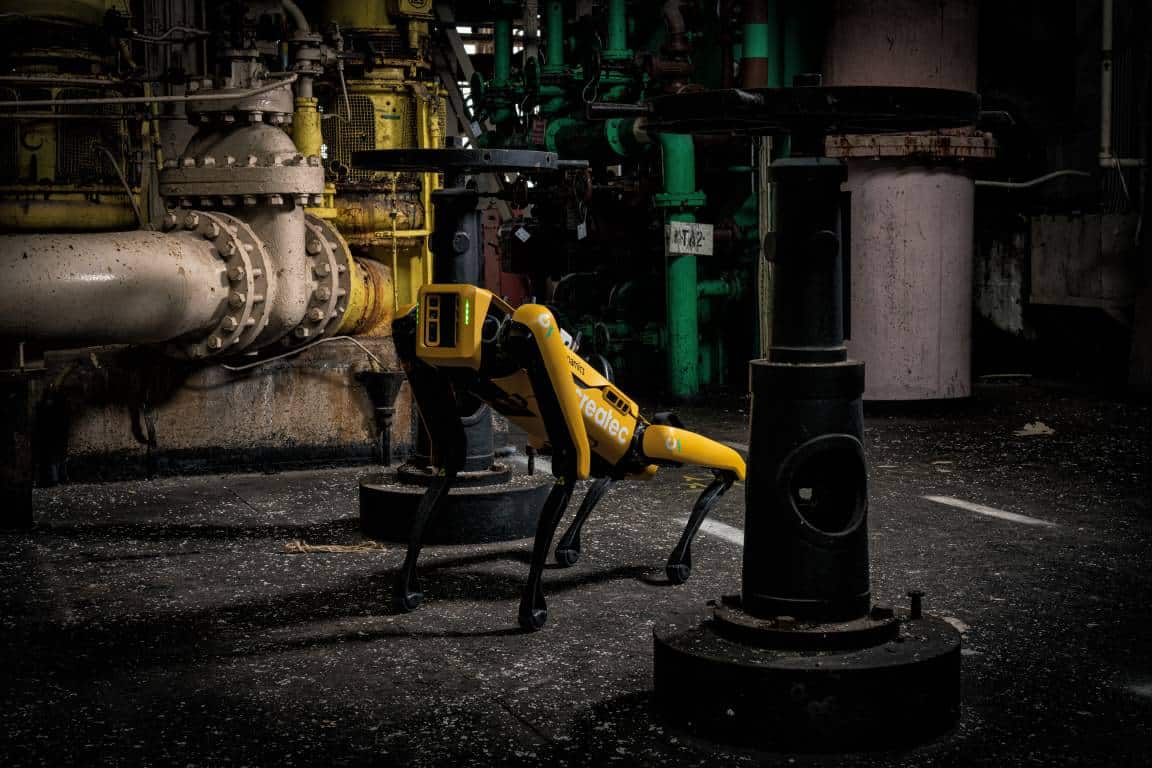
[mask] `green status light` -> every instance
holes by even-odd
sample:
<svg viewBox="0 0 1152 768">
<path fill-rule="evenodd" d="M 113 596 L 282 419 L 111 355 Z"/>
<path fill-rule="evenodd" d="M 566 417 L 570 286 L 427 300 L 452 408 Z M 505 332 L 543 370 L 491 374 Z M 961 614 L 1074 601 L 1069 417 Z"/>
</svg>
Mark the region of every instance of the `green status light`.
<svg viewBox="0 0 1152 768">
<path fill-rule="evenodd" d="M 470 299 L 465 299 L 464 306 L 464 326 L 470 326 L 471 322 L 471 303 Z"/>
</svg>

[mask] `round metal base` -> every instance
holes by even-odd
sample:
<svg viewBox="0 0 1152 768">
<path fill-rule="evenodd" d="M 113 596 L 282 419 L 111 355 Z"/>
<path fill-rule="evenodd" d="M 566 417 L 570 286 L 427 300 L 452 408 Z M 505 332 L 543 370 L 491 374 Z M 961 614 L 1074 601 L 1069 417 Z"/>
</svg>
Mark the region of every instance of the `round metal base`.
<svg viewBox="0 0 1152 768">
<path fill-rule="evenodd" d="M 552 479 L 548 474 L 514 475 L 505 482 L 454 486 L 436 520 L 432 521 L 425 533 L 424 542 L 430 544 L 475 544 L 514 540 L 534 536 L 540 510 L 552 487 Z M 425 491 L 422 485 L 400 480 L 395 469 L 366 476 L 360 482 L 360 524 L 365 535 L 381 540 L 404 542 L 408 540 L 412 517 Z"/>
<path fill-rule="evenodd" d="M 930 615 L 917 619 L 899 618 L 899 632 L 889 640 L 861 647 L 829 650 L 826 643 L 821 650 L 777 647 L 735 639 L 715 618 L 696 615 L 676 616 L 654 628 L 655 705 L 666 718 L 700 736 L 720 742 L 772 749 L 778 748 L 820 752 L 892 748 L 931 740 L 953 727 L 960 713 L 960 635 L 952 626 Z M 824 625 L 824 635 L 835 632 L 830 625 Z M 859 632 L 860 628 L 845 626 L 848 632 Z"/>
</svg>

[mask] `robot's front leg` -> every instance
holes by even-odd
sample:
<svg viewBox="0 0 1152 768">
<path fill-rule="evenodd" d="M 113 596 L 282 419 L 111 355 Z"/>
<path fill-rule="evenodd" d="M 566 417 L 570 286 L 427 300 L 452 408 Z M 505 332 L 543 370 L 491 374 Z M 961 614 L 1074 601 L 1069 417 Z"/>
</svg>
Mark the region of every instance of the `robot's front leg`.
<svg viewBox="0 0 1152 768">
<path fill-rule="evenodd" d="M 424 533 L 429 521 L 434 520 L 443 506 L 456 474 L 454 471 L 435 477 L 424 494 L 412 520 L 408 541 L 406 557 L 395 584 L 394 599 L 398 609 L 406 612 L 414 610 L 422 603 L 423 594 L 419 585 L 417 573 L 417 562 L 422 546 Z"/>
<path fill-rule="evenodd" d="M 587 492 L 572 522 L 557 544 L 554 555 L 556 563 L 568 568 L 577 562 L 581 553 L 581 530 L 592 511 L 614 482 L 613 477 L 605 476 L 594 481 Z"/>
<path fill-rule="evenodd" d="M 718 470 L 714 472 L 715 478 L 700 495 L 696 502 L 680 539 L 670 555 L 666 568 L 666 574 L 672 584 L 680 584 L 687 580 L 691 572 L 692 563 L 691 552 L 691 545 L 701 525 L 713 506 L 730 488 L 737 478 L 735 473 L 725 470 Z"/>
<path fill-rule="evenodd" d="M 404 368 L 422 421 L 430 438 L 433 462 L 438 468 L 438 474 L 425 492 L 412 520 L 405 560 L 394 585 L 394 603 L 399 610 L 412 611 L 420 605 L 423 596 L 418 583 L 416 567 L 426 529 L 443 507 L 457 474 L 463 466 L 467 449 L 465 432 L 457 413 L 455 392 L 447 375 L 418 358 L 415 353 L 416 323 L 415 313 L 411 312 L 393 322 L 393 336 L 398 356 Z"/>
<path fill-rule="evenodd" d="M 550 493 L 541 510 L 536 532 L 530 568 L 518 612 L 518 622 L 523 629 L 533 631 L 543 627 L 547 619 L 547 607 L 541 583 L 545 562 L 556 530 L 571 497 L 575 480 L 574 466 L 569 462 L 564 462 L 565 466 L 559 463 L 560 456 L 554 456 L 553 463 L 556 480 Z"/>
</svg>

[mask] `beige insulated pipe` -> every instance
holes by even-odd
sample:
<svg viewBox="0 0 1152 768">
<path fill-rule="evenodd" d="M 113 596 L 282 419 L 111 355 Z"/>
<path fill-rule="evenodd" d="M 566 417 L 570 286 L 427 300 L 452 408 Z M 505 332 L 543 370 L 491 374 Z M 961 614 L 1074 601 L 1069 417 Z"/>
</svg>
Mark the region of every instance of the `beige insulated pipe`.
<svg viewBox="0 0 1152 768">
<path fill-rule="evenodd" d="M 100 343 L 159 343 L 211 329 L 223 314 L 229 293 L 225 266 L 212 241 L 191 233 L 132 232 L 74 235 L 13 235 L 0 238 L 0 337 L 35 342 L 58 348 Z"/>
</svg>

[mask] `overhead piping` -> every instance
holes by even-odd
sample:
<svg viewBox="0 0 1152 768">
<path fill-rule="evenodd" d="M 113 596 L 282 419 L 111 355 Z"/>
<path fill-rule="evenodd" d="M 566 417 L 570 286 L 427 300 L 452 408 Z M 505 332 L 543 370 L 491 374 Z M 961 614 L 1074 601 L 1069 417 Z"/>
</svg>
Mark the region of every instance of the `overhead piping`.
<svg viewBox="0 0 1152 768">
<path fill-rule="evenodd" d="M 225 92 L 201 94 L 197 93 L 166 96 L 118 97 L 70 99 L 64 100 L 52 99 L 0 101 L 0 108 L 60 106 L 142 104 L 223 101 L 236 101 L 271 91 L 293 83 L 299 78 L 294 72 L 283 76 L 276 72 L 277 81 L 243 91 L 230 90 Z"/>
<path fill-rule="evenodd" d="M 297 31 L 303 34 L 310 34 L 311 30 L 310 26 L 304 14 L 298 5 L 292 0 L 281 0 L 284 10 L 292 19 Z"/>
<path fill-rule="evenodd" d="M 1143 167 L 1147 161 L 1140 158 L 1122 158 L 1113 156 L 1112 137 L 1113 34 L 1114 0 L 1102 0 L 1101 76 L 1101 100 L 1099 165 L 1106 168 Z"/>
<path fill-rule="evenodd" d="M 1068 176 L 1079 176 L 1084 177 L 1091 176 L 1089 172 L 1067 169 L 1052 172 L 1030 180 L 1021 182 L 1014 182 L 978 179 L 973 183 L 978 187 L 1008 189 L 1025 189 L 1035 187 L 1059 177 Z"/>
</svg>

